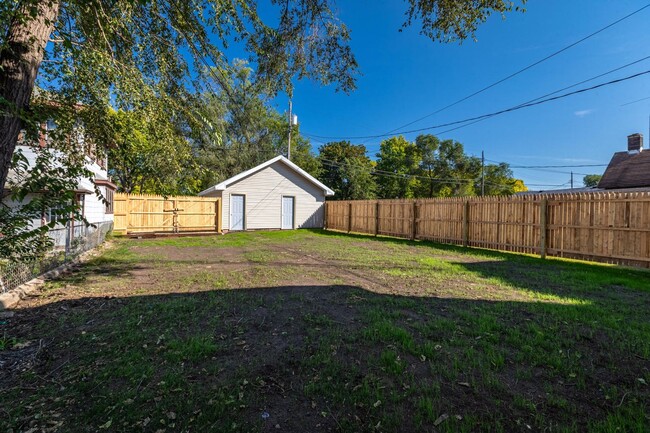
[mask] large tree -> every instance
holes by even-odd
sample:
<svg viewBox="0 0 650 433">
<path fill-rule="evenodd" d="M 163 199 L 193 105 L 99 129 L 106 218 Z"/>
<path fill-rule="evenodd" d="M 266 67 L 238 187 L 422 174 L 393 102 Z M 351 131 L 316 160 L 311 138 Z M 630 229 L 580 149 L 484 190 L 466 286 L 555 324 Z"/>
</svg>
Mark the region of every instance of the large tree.
<svg viewBox="0 0 650 433">
<path fill-rule="evenodd" d="M 476 194 L 479 195 L 484 191 L 484 195 L 511 195 L 518 192 L 527 191 L 528 189 L 520 179 L 515 179 L 512 171 L 507 163 L 500 163 L 498 164 L 489 164 L 484 166 L 483 173 L 483 178 L 477 178 L 474 186 Z"/>
<path fill-rule="evenodd" d="M 421 172 L 426 179 L 423 183 L 419 195 L 425 197 L 465 196 L 474 195 L 473 180 L 477 177 L 480 170 L 480 161 L 465 154 L 463 144 L 450 139 L 441 141 L 434 137 L 423 136 L 417 141 L 422 155 Z"/>
<path fill-rule="evenodd" d="M 222 67 L 228 64 L 227 49 L 233 42 L 245 47 L 257 69 L 259 78 L 269 83 L 274 89 L 291 91 L 291 81 L 294 77 L 314 79 L 325 84 L 334 83 L 343 91 L 352 91 L 357 64 L 348 44 L 350 36 L 348 29 L 333 13 L 333 0 L 268 1 L 275 14 L 265 12 L 263 20 L 255 2 L 243 0 L 73 0 L 8 0 L 0 3 L 0 108 L 0 191 L 3 190 L 19 133 L 29 119 L 29 103 L 37 77 L 43 86 L 67 94 L 66 101 L 81 102 L 105 112 L 108 105 L 118 108 L 133 108 L 153 97 L 160 98 L 179 110 L 185 110 L 184 97 L 187 93 L 204 87 L 205 64 Z M 418 22 L 424 35 L 443 41 L 460 40 L 473 36 L 477 26 L 493 13 L 504 14 L 526 1 L 494 0 L 481 1 L 407 0 L 405 25 Z"/>
<path fill-rule="evenodd" d="M 286 155 L 289 129 L 287 117 L 276 110 L 271 104 L 272 93 L 268 86 L 257 80 L 252 69 L 244 61 L 235 61 L 232 66 L 217 71 L 222 78 L 219 83 L 214 83 L 213 92 L 206 93 L 197 109 L 213 128 L 218 130 L 218 134 L 207 134 L 203 131 L 190 137 L 195 149 L 196 161 L 203 169 L 201 180 L 202 188 L 206 188 L 263 162 L 279 154 Z M 317 175 L 320 166 L 311 151 L 311 144 L 300 135 L 298 126 L 293 126 L 292 131 L 292 160 L 313 175 Z"/>
<path fill-rule="evenodd" d="M 453 140 L 441 140 L 433 135 L 419 135 L 413 144 L 400 136 L 383 141 L 378 156 L 376 172 L 379 196 L 383 198 L 394 198 L 462 196 L 481 195 L 484 189 L 485 195 L 509 195 L 526 189 L 522 181 L 513 178 L 513 174 L 507 163 L 482 165 L 480 158 L 466 154 L 462 144 Z"/>
<path fill-rule="evenodd" d="M 414 143 L 408 141 L 402 136 L 388 138 L 380 143 L 380 150 L 377 156 L 377 163 L 376 168 L 377 174 L 378 196 L 382 198 L 410 198 L 415 197 L 419 184 L 418 178 L 413 176 L 417 174 L 418 165 L 421 159 L 420 151 Z"/>
<path fill-rule="evenodd" d="M 372 173 L 375 164 L 366 155 L 366 149 L 364 145 L 355 145 L 346 140 L 341 142 L 331 142 L 320 146 L 318 158 L 322 167 L 319 179 L 335 191 L 334 200 L 355 200 L 376 198 L 376 183 Z"/>
<path fill-rule="evenodd" d="M 115 180 L 119 191 L 129 193 L 145 193 L 169 195 L 197 193 L 198 185 L 194 177 L 198 170 L 194 165 L 191 146 L 178 128 L 165 113 L 161 113 L 156 110 L 143 109 L 131 111 L 110 111 L 105 124 L 93 134 L 108 146 L 106 150 L 110 163 L 109 174 Z"/>
<path fill-rule="evenodd" d="M 602 177 L 602 175 L 594 174 L 588 174 L 590 175 L 585 175 L 583 178 L 583 183 L 585 187 L 597 187 L 597 186 L 600 181 Z"/>
<path fill-rule="evenodd" d="M 431 198 L 435 196 L 436 184 L 435 174 L 436 164 L 436 153 L 440 145 L 440 140 L 435 136 L 431 134 L 424 134 L 416 137 L 415 143 L 420 155 L 419 170 L 423 178 L 421 179 L 420 186 L 421 184 L 419 195 L 423 197 Z"/>
</svg>

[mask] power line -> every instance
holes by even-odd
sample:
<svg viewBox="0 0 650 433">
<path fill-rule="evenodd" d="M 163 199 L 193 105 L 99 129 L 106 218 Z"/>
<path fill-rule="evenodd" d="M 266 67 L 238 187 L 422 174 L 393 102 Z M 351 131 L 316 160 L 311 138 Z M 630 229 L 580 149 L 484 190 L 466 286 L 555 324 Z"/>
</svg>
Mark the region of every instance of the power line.
<svg viewBox="0 0 650 433">
<path fill-rule="evenodd" d="M 469 179 L 447 178 L 433 178 L 425 176 L 410 174 L 401 174 L 390 172 L 383 170 L 374 169 L 369 173 L 378 176 L 383 176 L 404 179 L 423 179 L 429 181 L 440 183 L 454 183 L 461 184 L 477 182 L 479 178 Z M 332 167 L 340 168 L 347 166 L 352 166 L 353 164 L 346 162 L 338 162 L 319 158 L 320 162 Z"/>
<path fill-rule="evenodd" d="M 561 99 L 578 94 L 583 93 L 607 86 L 630 80 L 650 73 L 650 69 L 629 76 L 596 85 L 560 95 L 522 104 L 494 112 L 457 121 L 421 128 L 405 131 L 401 131 L 402 134 L 421 132 L 433 129 L 436 129 L 484 119 L 530 107 Z M 328 139 L 353 139 L 376 138 L 382 138 L 391 134 L 384 134 L 365 136 L 320 136 L 303 132 L 303 134 L 310 137 Z"/>
<path fill-rule="evenodd" d="M 461 179 L 455 178 L 432 178 L 424 176 L 409 174 L 399 174 L 376 169 L 369 172 L 373 176 L 397 178 L 398 179 L 421 179 L 432 182 L 438 183 L 457 184 L 459 185 L 475 183 L 479 182 L 480 178 Z M 337 168 L 341 168 L 345 166 L 352 166 L 353 164 L 346 162 L 339 162 L 318 158 L 324 165 Z M 566 182 L 562 184 L 549 184 L 525 183 L 526 186 L 531 187 L 560 187 L 568 185 L 571 182 Z M 490 181 L 486 181 L 486 184 L 495 187 L 502 188 L 507 188 L 507 185 L 499 184 Z M 562 173 L 566 175 L 570 173 Z"/>
<path fill-rule="evenodd" d="M 644 61 L 650 59 L 650 55 L 634 61 L 608 71 L 584 80 L 562 88 L 525 102 L 518 105 L 522 105 L 534 102 L 561 92 L 578 86 L 618 71 L 629 67 Z M 492 116 L 477 120 L 439 132 L 438 135 L 441 135 L 467 127 L 491 118 Z M 628 105 L 633 103 L 642 101 L 646 99 L 650 99 L 649 97 L 623 105 Z M 367 152 L 372 153 L 369 149 Z M 361 143 L 366 143 L 368 140 Z"/>
<path fill-rule="evenodd" d="M 548 169 L 561 168 L 574 168 L 597 167 L 607 167 L 609 164 L 586 164 L 564 165 L 532 165 L 528 166 L 520 165 L 512 165 L 511 163 L 504 161 L 491 160 L 486 158 L 485 161 L 490 163 L 499 164 L 503 163 L 507 164 L 509 169 L 526 169 L 547 172 L 563 174 L 570 174 L 571 172 L 564 171 L 550 170 Z M 326 142 L 315 139 L 313 140 L 318 142 L 322 144 L 327 144 Z M 334 161 L 321 159 L 321 161 L 326 161 L 330 163 L 337 163 Z M 578 173 L 574 172 L 574 174 L 583 175 L 589 175 L 584 173 Z M 478 158 L 474 156 L 472 157 Z M 428 177 L 425 178 L 429 179 Z"/>
<path fill-rule="evenodd" d="M 626 106 L 629 105 L 643 101 L 650 99 L 650 95 L 649 97 L 647 97 L 633 101 L 620 105 L 620 107 Z"/>
<path fill-rule="evenodd" d="M 650 3 L 633 12 L 588 35 L 573 43 L 537 61 L 501 79 L 475 92 L 424 116 L 417 119 L 392 130 L 383 135 L 387 135 L 425 119 L 446 110 L 488 90 L 536 66 L 589 39 L 642 11 L 650 6 Z"/>
<path fill-rule="evenodd" d="M 431 177 L 412 174 L 401 174 L 382 170 L 374 169 L 369 172 L 371 175 L 389 177 L 400 179 L 421 179 L 438 183 L 453 183 L 458 184 L 475 183 L 479 181 L 480 177 L 468 179 L 448 178 Z M 545 168 L 563 167 L 567 168 L 580 167 L 601 167 L 608 164 L 590 164 L 568 165 L 529 166 L 513 166 L 506 162 L 486 159 L 486 161 L 499 164 L 503 163 L 508 164 L 510 168 L 527 169 L 568 175 L 569 174 L 584 176 L 589 175 L 586 173 L 582 173 L 552 170 L 546 170 Z M 352 166 L 352 164 L 347 162 L 340 162 L 319 158 L 322 164 L 332 167 L 341 168 L 345 166 Z M 538 184 L 524 183 L 528 186 L 549 187 L 561 187 L 569 184 L 570 181 L 563 184 Z M 491 185 L 495 187 L 506 188 L 507 186 L 486 181 L 486 184 Z"/>
<path fill-rule="evenodd" d="M 581 164 L 577 165 L 557 165 L 535 166 L 519 166 L 511 165 L 510 168 L 531 169 L 557 168 L 566 168 L 589 167 L 605 167 L 609 164 Z M 496 162 L 495 160 L 491 162 Z"/>
</svg>

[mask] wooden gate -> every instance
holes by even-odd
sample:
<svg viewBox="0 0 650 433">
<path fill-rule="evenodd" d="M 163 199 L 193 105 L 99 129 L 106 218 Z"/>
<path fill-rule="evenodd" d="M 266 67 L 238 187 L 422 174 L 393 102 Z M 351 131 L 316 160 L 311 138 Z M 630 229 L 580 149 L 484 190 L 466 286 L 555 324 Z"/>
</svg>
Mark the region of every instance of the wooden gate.
<svg viewBox="0 0 650 433">
<path fill-rule="evenodd" d="M 172 233 L 206 231 L 221 232 L 221 198 L 213 198 L 186 196 L 165 197 L 156 195 L 139 195 L 118 193 L 114 195 L 114 232 L 118 234 L 141 233 Z"/>
</svg>

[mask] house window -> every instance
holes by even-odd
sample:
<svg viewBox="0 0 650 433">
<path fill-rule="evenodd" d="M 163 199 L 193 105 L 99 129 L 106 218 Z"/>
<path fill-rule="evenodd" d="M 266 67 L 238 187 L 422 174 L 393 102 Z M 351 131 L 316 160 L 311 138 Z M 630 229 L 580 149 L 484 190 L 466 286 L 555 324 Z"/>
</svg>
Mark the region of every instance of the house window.
<svg viewBox="0 0 650 433">
<path fill-rule="evenodd" d="M 65 216 L 63 212 L 65 206 L 61 205 L 58 205 L 53 207 L 49 208 L 45 214 L 45 224 L 60 222 Z"/>
<path fill-rule="evenodd" d="M 52 119 L 48 119 L 42 126 L 44 130 L 40 132 L 39 143 L 40 147 L 45 147 L 52 142 L 53 138 L 54 132 L 57 128 L 57 123 Z"/>
<path fill-rule="evenodd" d="M 80 215 L 85 217 L 85 194 L 83 193 L 77 193 L 75 199 L 76 205 L 78 206 Z"/>
<path fill-rule="evenodd" d="M 107 187 L 106 189 L 105 187 L 105 213 L 108 214 L 113 214 L 114 191 L 111 189 Z"/>
<path fill-rule="evenodd" d="M 46 123 L 46 130 L 49 131 L 53 131 L 57 129 L 57 125 L 55 121 L 53 119 L 49 119 Z"/>
</svg>

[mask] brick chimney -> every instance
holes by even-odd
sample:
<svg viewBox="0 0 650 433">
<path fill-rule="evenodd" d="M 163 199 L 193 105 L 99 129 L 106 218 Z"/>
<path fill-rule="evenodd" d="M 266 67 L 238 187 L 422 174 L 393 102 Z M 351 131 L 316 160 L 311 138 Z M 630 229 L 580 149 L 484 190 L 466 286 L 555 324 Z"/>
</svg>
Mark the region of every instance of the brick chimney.
<svg viewBox="0 0 650 433">
<path fill-rule="evenodd" d="M 627 137 L 628 141 L 628 153 L 640 153 L 643 149 L 643 135 L 639 133 L 634 134 L 630 135 Z"/>
</svg>

